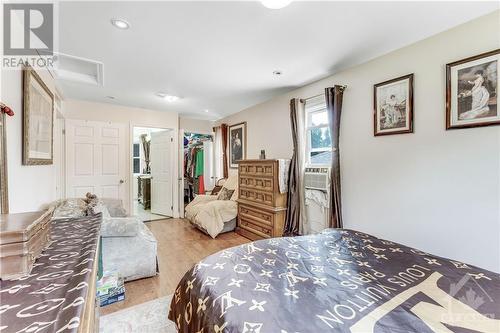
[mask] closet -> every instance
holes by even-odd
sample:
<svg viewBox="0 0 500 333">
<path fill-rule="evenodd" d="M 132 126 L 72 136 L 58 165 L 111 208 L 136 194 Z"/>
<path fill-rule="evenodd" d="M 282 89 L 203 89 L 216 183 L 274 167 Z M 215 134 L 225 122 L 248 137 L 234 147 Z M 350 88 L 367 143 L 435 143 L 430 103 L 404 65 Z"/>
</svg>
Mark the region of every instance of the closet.
<svg viewBox="0 0 500 333">
<path fill-rule="evenodd" d="M 197 194 L 206 194 L 207 191 L 211 191 L 214 187 L 213 164 L 213 135 L 184 132 L 184 203 L 186 204 L 192 201 Z"/>
</svg>

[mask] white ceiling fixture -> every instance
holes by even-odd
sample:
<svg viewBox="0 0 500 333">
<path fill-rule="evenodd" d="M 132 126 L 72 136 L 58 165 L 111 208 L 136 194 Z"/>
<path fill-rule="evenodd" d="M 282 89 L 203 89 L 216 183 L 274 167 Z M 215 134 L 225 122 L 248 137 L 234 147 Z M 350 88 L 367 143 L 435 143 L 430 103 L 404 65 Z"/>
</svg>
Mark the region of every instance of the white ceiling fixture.
<svg viewBox="0 0 500 333">
<path fill-rule="evenodd" d="M 206 113 L 209 113 L 209 110 L 207 109 L 203 111 Z"/>
<path fill-rule="evenodd" d="M 157 92 L 155 95 L 166 100 L 168 102 L 174 102 L 180 99 L 180 97 L 173 95 L 168 94 L 163 92 Z"/>
<path fill-rule="evenodd" d="M 105 65 L 105 84 L 95 85 L 72 82 L 58 78 L 57 84 L 65 98 L 103 102 L 103 96 L 116 96 L 116 100 L 105 100 L 109 103 L 177 113 L 183 117 L 212 120 L 227 116 L 331 75 L 378 57 L 499 9 L 499 2 L 473 1 L 393 1 L 295 1 L 283 10 L 266 10 L 260 2 L 250 1 L 59 1 L 59 50 L 64 53 L 97 60 Z M 133 26 L 128 30 L 119 32 L 109 26 L 110 17 L 128 18 Z M 157 90 L 183 98 L 170 104 L 154 95 Z M 342 33 L 330 34 L 326 41 L 322 32 L 331 31 L 332 26 L 342 27 Z M 91 73 L 94 81 L 100 76 L 95 68 Z M 275 70 L 282 70 L 284 75 L 276 76 L 271 73 Z"/>
<path fill-rule="evenodd" d="M 111 18 L 111 24 L 117 28 L 120 29 L 125 30 L 129 28 L 130 26 L 130 25 L 126 20 L 113 18 L 112 20 Z"/>
<path fill-rule="evenodd" d="M 266 8 L 273 9 L 280 9 L 285 7 L 289 5 L 292 1 L 290 0 L 261 0 L 261 2 Z"/>
</svg>

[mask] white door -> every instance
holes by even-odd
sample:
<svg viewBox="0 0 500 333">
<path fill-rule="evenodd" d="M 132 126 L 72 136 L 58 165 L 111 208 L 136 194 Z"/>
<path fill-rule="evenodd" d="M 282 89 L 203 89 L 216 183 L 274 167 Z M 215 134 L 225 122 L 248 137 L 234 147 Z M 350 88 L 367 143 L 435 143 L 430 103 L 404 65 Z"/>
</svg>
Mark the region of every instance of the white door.
<svg viewBox="0 0 500 333">
<path fill-rule="evenodd" d="M 184 157 L 184 135 L 185 131 L 181 128 L 179 131 L 179 154 L 178 159 L 179 163 L 178 170 L 179 170 L 178 177 L 178 189 L 179 197 L 178 195 L 179 209 L 179 214 L 180 218 L 184 218 L 184 205 L 185 207 L 184 200 L 184 162 L 185 164 Z"/>
<path fill-rule="evenodd" d="M 121 199 L 124 207 L 128 209 L 128 193 L 126 181 L 128 172 L 127 152 L 126 124 L 78 120 L 66 120 L 66 197 L 84 197 L 87 192 L 95 193 L 99 197 Z"/>
<path fill-rule="evenodd" d="M 173 131 L 169 130 L 154 132 L 151 133 L 150 157 L 151 163 L 151 213 L 160 215 L 173 216 L 173 164 L 174 162 L 172 144 L 173 146 Z"/>
</svg>

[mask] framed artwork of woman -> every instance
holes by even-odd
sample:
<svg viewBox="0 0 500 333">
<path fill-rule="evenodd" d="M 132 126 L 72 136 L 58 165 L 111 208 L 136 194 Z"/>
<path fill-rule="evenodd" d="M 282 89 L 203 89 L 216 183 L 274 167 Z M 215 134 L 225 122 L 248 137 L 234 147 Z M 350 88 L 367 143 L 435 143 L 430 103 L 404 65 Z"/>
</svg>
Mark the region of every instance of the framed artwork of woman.
<svg viewBox="0 0 500 333">
<path fill-rule="evenodd" d="M 234 125 L 229 126 L 229 144 L 230 168 L 238 168 L 238 161 L 245 159 L 246 157 L 247 144 L 246 139 L 246 122 L 242 122 Z"/>
<path fill-rule="evenodd" d="M 446 65 L 446 129 L 452 129 L 496 125 L 500 125 L 500 111 L 498 108 L 498 84 L 500 80 L 499 62 L 500 58 L 500 49 L 492 51 L 451 63 Z"/>
</svg>

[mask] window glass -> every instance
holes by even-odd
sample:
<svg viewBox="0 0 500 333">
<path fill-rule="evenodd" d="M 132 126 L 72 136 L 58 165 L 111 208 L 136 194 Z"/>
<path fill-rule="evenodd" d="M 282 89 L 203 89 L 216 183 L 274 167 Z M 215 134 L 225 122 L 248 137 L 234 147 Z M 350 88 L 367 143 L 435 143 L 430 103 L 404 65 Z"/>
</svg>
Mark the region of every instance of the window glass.
<svg viewBox="0 0 500 333">
<path fill-rule="evenodd" d="M 318 96 L 313 98 L 306 100 L 305 108 L 306 112 L 307 147 L 307 159 L 309 165 L 316 165 L 327 166 L 331 165 L 332 155 L 332 145 L 329 127 L 329 122 L 324 96 Z"/>
<path fill-rule="evenodd" d="M 310 127 L 313 126 L 328 125 L 329 121 L 328 120 L 328 116 L 326 110 L 324 111 L 316 112 L 312 112 L 310 113 L 309 122 L 308 122 Z"/>
<path fill-rule="evenodd" d="M 133 157 L 139 157 L 140 155 L 140 145 L 139 143 L 135 143 L 133 146 Z"/>
<path fill-rule="evenodd" d="M 314 150 L 320 148 L 329 148 L 331 147 L 331 143 L 330 132 L 328 127 L 315 127 L 310 130 L 310 134 L 311 150 Z"/>
<path fill-rule="evenodd" d="M 140 173 L 140 159 L 138 158 L 134 158 L 133 161 L 133 173 L 137 174 Z"/>
<path fill-rule="evenodd" d="M 309 158 L 311 166 L 312 165 L 331 165 L 332 158 L 332 154 L 331 150 L 329 151 L 323 151 L 311 152 Z"/>
</svg>

